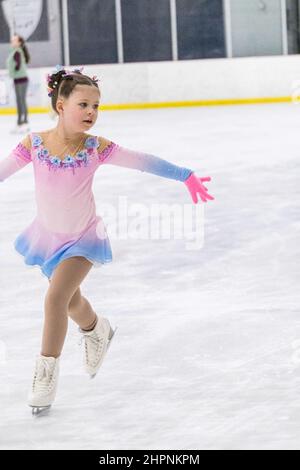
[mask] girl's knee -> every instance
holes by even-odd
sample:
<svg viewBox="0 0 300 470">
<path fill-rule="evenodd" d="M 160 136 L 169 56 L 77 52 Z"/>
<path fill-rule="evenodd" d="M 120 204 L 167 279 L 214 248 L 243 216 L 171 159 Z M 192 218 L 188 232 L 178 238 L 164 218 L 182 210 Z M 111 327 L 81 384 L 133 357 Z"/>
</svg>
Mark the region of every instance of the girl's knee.
<svg viewBox="0 0 300 470">
<path fill-rule="evenodd" d="M 71 298 L 63 291 L 56 291 L 49 288 L 45 298 L 45 308 L 50 309 L 59 309 L 57 310 L 66 309 L 71 309 L 76 307 L 82 300 L 81 292 L 79 287 L 75 292 Z"/>
<path fill-rule="evenodd" d="M 46 311 L 58 311 L 67 310 L 68 306 L 69 300 L 62 292 L 57 292 L 49 290 L 46 295 L 44 302 L 44 306 Z"/>
</svg>

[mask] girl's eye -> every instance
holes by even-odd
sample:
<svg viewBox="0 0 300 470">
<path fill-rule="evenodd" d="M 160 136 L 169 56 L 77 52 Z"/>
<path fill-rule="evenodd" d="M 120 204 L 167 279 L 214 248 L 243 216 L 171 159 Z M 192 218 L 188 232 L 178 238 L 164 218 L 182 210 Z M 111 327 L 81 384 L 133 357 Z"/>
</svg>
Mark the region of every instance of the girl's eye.
<svg viewBox="0 0 300 470">
<path fill-rule="evenodd" d="M 88 104 L 84 103 L 80 103 L 80 106 L 84 106 L 84 107 Z M 94 105 L 94 107 L 93 105 L 94 109 L 98 109 L 98 105 Z"/>
</svg>

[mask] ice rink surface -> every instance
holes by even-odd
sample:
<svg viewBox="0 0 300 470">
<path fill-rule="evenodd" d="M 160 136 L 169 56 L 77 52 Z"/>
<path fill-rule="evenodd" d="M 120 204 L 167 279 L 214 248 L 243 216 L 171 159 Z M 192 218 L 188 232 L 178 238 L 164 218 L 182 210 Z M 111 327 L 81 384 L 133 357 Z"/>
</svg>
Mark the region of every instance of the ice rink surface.
<svg viewBox="0 0 300 470">
<path fill-rule="evenodd" d="M 13 246 L 14 239 L 31 221 L 36 213 L 32 164 L 28 165 L 0 185 L 0 254 L 1 258 L 0 281 L 0 449 L 300 449 L 300 243 L 300 106 L 289 104 L 176 108 L 101 112 L 96 125 L 88 133 L 102 136 L 128 148 L 151 153 L 178 165 L 193 169 L 200 176 L 212 176 L 208 191 L 216 198 L 205 205 L 204 245 L 199 250 L 186 250 L 184 240 L 112 239 L 113 262 L 98 269 L 93 268 L 82 284 L 82 291 L 97 312 L 107 316 L 118 331 L 97 377 L 92 381 L 85 375 L 82 365 L 83 348 L 78 346 L 79 335 L 76 325 L 71 321 L 61 360 L 61 373 L 56 401 L 48 417 L 33 418 L 27 405 L 27 393 L 31 384 L 35 357 L 39 353 L 43 318 L 43 302 L 49 283 L 38 267 L 28 267 Z M 101 203 L 118 204 L 119 195 L 127 197 L 129 204 L 173 203 L 192 204 L 187 188 L 180 182 L 133 170 L 106 165 L 97 170 L 93 185 L 97 209 Z M 0 158 L 4 158 L 23 137 L 8 133 L 16 121 L 16 116 L 0 116 L 2 148 Z M 31 114 L 31 131 L 47 130 L 57 125 L 48 115 Z"/>
</svg>

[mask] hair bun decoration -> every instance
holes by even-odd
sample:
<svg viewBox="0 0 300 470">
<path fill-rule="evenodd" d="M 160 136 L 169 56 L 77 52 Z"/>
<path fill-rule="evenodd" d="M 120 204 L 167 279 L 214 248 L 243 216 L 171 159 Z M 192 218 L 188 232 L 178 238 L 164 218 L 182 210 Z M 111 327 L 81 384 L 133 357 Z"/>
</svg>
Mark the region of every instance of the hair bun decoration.
<svg viewBox="0 0 300 470">
<path fill-rule="evenodd" d="M 56 72 L 64 71 L 64 67 L 61 65 L 57 64 L 55 68 L 56 70 Z"/>
<path fill-rule="evenodd" d="M 66 74 L 64 67 L 58 64 L 57 66 L 56 64 L 55 70 L 51 75 L 47 74 L 46 79 L 47 77 L 47 88 L 48 96 L 51 97 L 53 96 L 54 92 L 58 87 L 62 79 Z"/>
<path fill-rule="evenodd" d="M 73 79 L 73 75 L 77 73 L 82 74 L 82 72 L 84 68 L 84 66 L 70 70 L 67 71 L 63 66 L 58 64 L 55 68 L 55 72 L 49 75 L 49 74 L 46 75 L 47 83 L 47 88 L 48 96 L 51 97 L 53 96 L 55 90 L 63 79 L 71 80 Z M 99 81 L 99 80 L 96 75 L 92 75 L 91 80 L 95 83 Z M 52 82 L 51 84 L 50 86 L 50 82 Z"/>
</svg>

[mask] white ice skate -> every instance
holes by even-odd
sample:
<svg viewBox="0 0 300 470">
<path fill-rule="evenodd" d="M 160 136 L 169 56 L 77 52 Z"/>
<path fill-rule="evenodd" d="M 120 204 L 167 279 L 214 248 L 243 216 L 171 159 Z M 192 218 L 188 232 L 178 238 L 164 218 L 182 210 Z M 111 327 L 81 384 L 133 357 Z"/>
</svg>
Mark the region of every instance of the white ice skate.
<svg viewBox="0 0 300 470">
<path fill-rule="evenodd" d="M 91 378 L 94 378 L 103 361 L 105 355 L 110 345 L 114 335 L 117 329 L 117 327 L 113 330 L 107 318 L 97 316 L 99 317 L 96 325 L 93 330 L 89 331 L 85 331 L 79 328 L 79 332 L 83 334 L 82 339 L 86 340 L 85 341 L 85 351 L 84 364 L 86 372 L 90 375 Z"/>
<path fill-rule="evenodd" d="M 22 124 L 18 124 L 12 129 L 11 129 L 10 133 L 13 134 L 23 134 L 24 132 L 24 128 Z"/>
<path fill-rule="evenodd" d="M 21 131 L 22 133 L 26 133 L 30 132 L 30 127 L 29 123 L 25 123 L 21 124 Z"/>
<path fill-rule="evenodd" d="M 55 398 L 57 386 L 59 370 L 59 358 L 49 357 L 39 355 L 36 360 L 35 371 L 33 381 L 32 388 L 29 394 L 28 403 L 32 410 L 32 415 L 38 415 L 42 412 L 49 410 Z"/>
</svg>

